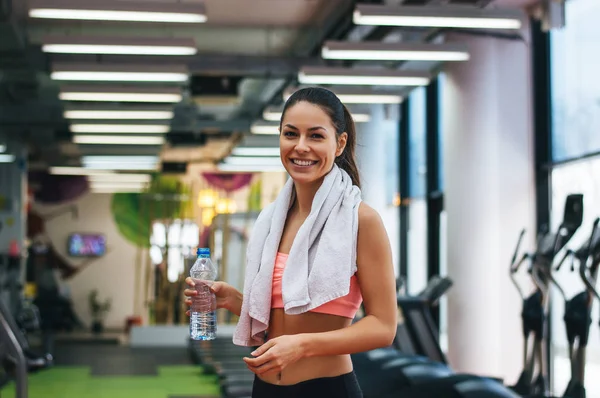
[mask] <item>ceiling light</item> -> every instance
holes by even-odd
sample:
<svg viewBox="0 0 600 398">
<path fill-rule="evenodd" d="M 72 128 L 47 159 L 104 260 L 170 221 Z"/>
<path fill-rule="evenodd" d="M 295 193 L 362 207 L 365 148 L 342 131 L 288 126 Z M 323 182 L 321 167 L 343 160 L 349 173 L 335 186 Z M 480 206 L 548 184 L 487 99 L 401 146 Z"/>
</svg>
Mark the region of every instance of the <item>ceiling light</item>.
<svg viewBox="0 0 600 398">
<path fill-rule="evenodd" d="M 197 53 L 197 48 L 193 39 L 168 38 L 150 38 L 100 37 L 63 36 L 57 37 L 48 37 L 43 40 L 42 51 L 49 53 L 88 54 L 145 55 L 156 55 L 163 56 L 174 55 L 179 56 L 192 55 Z"/>
<path fill-rule="evenodd" d="M 280 157 L 280 149 L 277 147 L 237 147 L 232 150 L 231 154 L 234 156 L 265 156 Z"/>
<path fill-rule="evenodd" d="M 186 82 L 188 78 L 186 67 L 178 66 L 126 65 L 102 64 L 76 65 L 64 65 L 58 64 L 53 66 L 53 70 L 50 75 L 53 80 L 78 81 L 103 81 L 126 82 L 169 82 L 173 83 L 182 82 Z"/>
<path fill-rule="evenodd" d="M 403 100 L 403 96 L 399 94 L 374 91 L 373 90 L 342 88 L 335 89 L 336 96 L 340 99 L 340 101 L 346 104 L 400 104 Z M 285 102 L 293 93 L 299 89 L 299 87 L 292 87 L 285 90 L 283 98 Z"/>
<path fill-rule="evenodd" d="M 0 163 L 10 163 L 14 161 L 15 160 L 15 156 L 11 154 L 0 154 Z"/>
<path fill-rule="evenodd" d="M 121 186 L 123 187 L 90 187 L 90 193 L 103 194 L 126 193 L 137 193 L 142 191 L 144 187 L 135 186 L 133 187 Z"/>
<path fill-rule="evenodd" d="M 128 182 L 147 183 L 151 181 L 152 177 L 147 174 L 118 173 L 114 173 L 112 174 L 108 174 L 92 175 L 88 176 L 88 180 L 92 182 L 98 183 L 105 182 L 114 182 L 112 181 L 121 182 Z"/>
<path fill-rule="evenodd" d="M 465 61 L 469 59 L 469 54 L 463 46 L 442 44 L 415 44 L 393 43 L 371 42 L 350 42 L 328 41 L 323 45 L 322 52 L 322 57 L 326 59 L 349 60 L 414 61 Z"/>
<path fill-rule="evenodd" d="M 165 141 L 164 137 L 160 136 L 124 136 L 116 135 L 118 136 L 110 135 L 77 135 L 73 137 L 73 142 L 77 144 L 93 144 L 116 145 L 162 145 Z"/>
<path fill-rule="evenodd" d="M 154 134 L 167 133 L 171 128 L 167 125 L 131 125 L 127 124 L 123 125 L 111 124 L 72 124 L 70 127 L 70 131 L 74 133 L 119 133 Z"/>
<path fill-rule="evenodd" d="M 369 122 L 371 119 L 370 115 L 368 114 L 352 113 L 351 115 L 354 122 L 357 123 Z"/>
<path fill-rule="evenodd" d="M 273 110 L 269 109 L 265 109 L 263 112 L 263 119 L 267 121 L 279 122 L 281 118 L 282 114 L 282 111 Z"/>
<path fill-rule="evenodd" d="M 96 86 L 63 86 L 60 90 L 59 98 L 64 101 L 108 102 L 137 102 L 160 103 L 179 103 L 182 99 L 181 89 L 173 87 L 162 87 L 162 88 L 118 86 L 114 87 Z"/>
<path fill-rule="evenodd" d="M 106 170 L 91 170 L 79 167 L 69 167 L 58 166 L 49 168 L 49 173 L 55 175 L 107 175 L 112 176 L 116 174 L 114 171 Z"/>
<path fill-rule="evenodd" d="M 280 133 L 279 130 L 279 125 L 277 124 L 264 124 L 256 123 L 251 126 L 250 131 L 252 134 L 265 135 L 277 135 Z"/>
<path fill-rule="evenodd" d="M 352 69 L 352 68 L 303 67 L 298 74 L 298 80 L 300 84 L 333 85 L 377 85 L 400 86 L 423 86 L 428 84 L 430 79 L 430 74 L 422 72 L 393 70 L 386 69 L 380 70 Z"/>
<path fill-rule="evenodd" d="M 81 1 L 67 0 L 32 0 L 30 4 L 29 17 L 36 18 L 79 20 L 120 21 L 143 22 L 186 23 L 202 23 L 207 21 L 203 3 L 188 4 L 171 2 L 167 5 L 153 2 L 114 1 L 87 2 L 83 5 Z"/>
<path fill-rule="evenodd" d="M 234 165 L 223 163 L 217 165 L 218 170 L 224 172 L 282 172 L 286 170 L 282 165 Z"/>
<path fill-rule="evenodd" d="M 168 120 L 173 118 L 173 111 L 159 111 L 157 110 L 153 111 L 149 110 L 143 111 L 119 110 L 68 110 L 64 112 L 64 118 L 69 119 L 102 119 L 125 120 L 129 119 L 148 120 Z"/>
<path fill-rule="evenodd" d="M 457 28 L 492 29 L 521 29 L 521 14 L 510 11 L 461 7 L 437 6 L 394 6 L 396 7 L 377 5 L 356 5 L 353 16 L 353 22 L 358 25 L 385 26 L 435 27 Z"/>
<path fill-rule="evenodd" d="M 5 152 L 7 148 L 5 144 L 0 144 L 0 153 L 3 152 Z"/>
</svg>

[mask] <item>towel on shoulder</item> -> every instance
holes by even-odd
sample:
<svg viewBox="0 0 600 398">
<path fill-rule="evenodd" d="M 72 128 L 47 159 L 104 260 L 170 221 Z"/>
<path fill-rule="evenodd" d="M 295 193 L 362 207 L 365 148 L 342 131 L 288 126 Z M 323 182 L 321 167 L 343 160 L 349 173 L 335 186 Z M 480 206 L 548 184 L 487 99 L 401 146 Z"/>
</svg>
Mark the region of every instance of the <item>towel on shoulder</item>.
<svg viewBox="0 0 600 398">
<path fill-rule="evenodd" d="M 349 293 L 351 276 L 356 272 L 356 251 L 358 228 L 358 209 L 362 200 L 360 189 L 354 185 L 348 173 L 334 164 L 314 197 L 310 213 L 298 231 L 290 250 L 282 280 L 282 293 L 285 313 L 290 314 L 301 314 Z M 234 345 L 254 346 L 263 344 L 270 317 L 272 280 L 275 261 L 287 215 L 294 192 L 294 183 L 290 177 L 274 202 L 262 211 L 256 221 L 248 243 L 242 308 L 240 317 L 233 338 Z"/>
</svg>

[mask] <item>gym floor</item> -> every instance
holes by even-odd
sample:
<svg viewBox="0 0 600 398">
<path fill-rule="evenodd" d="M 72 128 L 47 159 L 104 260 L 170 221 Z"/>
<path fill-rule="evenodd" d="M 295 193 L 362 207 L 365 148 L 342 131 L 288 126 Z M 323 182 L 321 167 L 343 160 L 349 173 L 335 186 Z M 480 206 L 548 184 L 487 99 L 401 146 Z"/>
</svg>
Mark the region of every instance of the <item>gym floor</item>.
<svg viewBox="0 0 600 398">
<path fill-rule="evenodd" d="M 189 351 L 184 348 L 166 348 L 136 349 L 117 344 L 81 342 L 59 342 L 55 348 L 55 367 L 29 376 L 29 398 L 36 398 L 206 398 L 219 397 L 216 376 L 202 374 L 202 369 L 191 362 Z M 1 390 L 2 397 L 14 397 L 14 384 L 10 383 Z"/>
</svg>

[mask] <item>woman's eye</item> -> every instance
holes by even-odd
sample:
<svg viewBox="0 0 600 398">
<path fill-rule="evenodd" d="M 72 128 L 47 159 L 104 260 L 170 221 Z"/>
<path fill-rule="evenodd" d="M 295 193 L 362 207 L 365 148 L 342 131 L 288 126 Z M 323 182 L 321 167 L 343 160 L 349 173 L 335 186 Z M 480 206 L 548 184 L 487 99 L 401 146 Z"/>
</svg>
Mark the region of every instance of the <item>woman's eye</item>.
<svg viewBox="0 0 600 398">
<path fill-rule="evenodd" d="M 322 139 L 323 137 L 323 135 L 319 134 L 313 134 L 312 137 L 314 139 Z"/>
<path fill-rule="evenodd" d="M 292 137 L 296 135 L 296 133 L 289 131 L 285 131 L 284 130 L 283 135 L 287 137 Z"/>
</svg>

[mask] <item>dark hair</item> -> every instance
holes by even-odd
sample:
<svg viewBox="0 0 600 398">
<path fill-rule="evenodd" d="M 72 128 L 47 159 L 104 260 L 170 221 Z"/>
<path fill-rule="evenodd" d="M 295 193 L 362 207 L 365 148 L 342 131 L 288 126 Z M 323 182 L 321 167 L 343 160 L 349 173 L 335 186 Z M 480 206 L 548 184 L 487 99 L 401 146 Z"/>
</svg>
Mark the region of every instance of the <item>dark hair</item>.
<svg viewBox="0 0 600 398">
<path fill-rule="evenodd" d="M 327 113 L 336 129 L 336 137 L 345 132 L 347 133 L 347 140 L 345 148 L 341 155 L 336 158 L 335 163 L 349 174 L 354 185 L 360 187 L 360 179 L 355 157 L 356 137 L 356 133 L 354 121 L 350 113 L 346 107 L 333 92 L 324 88 L 316 87 L 310 87 L 297 90 L 289 97 L 284 106 L 280 123 L 280 128 L 285 114 L 288 109 L 299 102 L 307 102 L 320 108 Z"/>
</svg>

